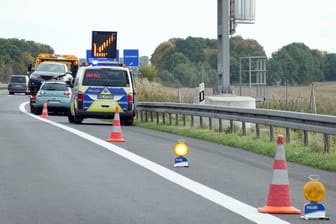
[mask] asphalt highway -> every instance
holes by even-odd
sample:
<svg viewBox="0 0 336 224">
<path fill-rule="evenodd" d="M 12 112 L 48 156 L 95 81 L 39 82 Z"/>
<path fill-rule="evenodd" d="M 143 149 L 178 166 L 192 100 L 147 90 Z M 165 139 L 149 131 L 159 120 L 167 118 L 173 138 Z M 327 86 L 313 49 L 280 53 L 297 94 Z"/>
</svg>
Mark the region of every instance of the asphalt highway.
<svg viewBox="0 0 336 224">
<path fill-rule="evenodd" d="M 311 223 L 334 223 L 336 216 L 336 188 L 335 173 L 323 171 L 287 162 L 292 204 L 300 210 L 306 202 L 302 190 L 310 174 L 319 175 L 328 191 L 323 203 L 331 220 L 304 221 L 299 215 L 263 214 L 258 212 L 257 208 L 265 206 L 273 172 L 272 168 L 274 159 L 225 146 L 198 140 L 140 128 L 133 126 L 122 126 L 122 135 L 128 142 L 112 143 L 106 141 L 113 129 L 110 122 L 92 119 L 84 120 L 82 125 L 70 124 L 65 116 L 49 115 L 47 119 L 29 113 L 27 96 L 18 94 L 10 96 L 5 89 L 0 91 L 0 224 L 71 223 L 89 224 L 134 223 L 159 224 L 178 223 L 219 223 L 242 224 L 258 223 L 262 224 Z M 174 146 L 179 139 L 184 139 L 189 147 L 189 168 L 174 167 Z M 276 151 L 276 141 L 274 145 Z"/>
</svg>

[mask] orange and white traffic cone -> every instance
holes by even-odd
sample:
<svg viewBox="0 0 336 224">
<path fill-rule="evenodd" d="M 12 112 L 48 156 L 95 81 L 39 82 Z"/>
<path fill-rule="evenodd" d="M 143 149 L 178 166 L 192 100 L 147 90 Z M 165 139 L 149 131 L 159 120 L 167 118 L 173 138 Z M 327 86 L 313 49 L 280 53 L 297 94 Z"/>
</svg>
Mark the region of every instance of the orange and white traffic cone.
<svg viewBox="0 0 336 224">
<path fill-rule="evenodd" d="M 291 196 L 289 182 L 285 153 L 284 142 L 284 136 L 279 134 L 277 141 L 277 149 L 273 165 L 273 171 L 272 182 L 269 187 L 268 199 L 267 200 L 267 205 L 258 209 L 259 212 L 263 213 L 286 214 L 301 214 L 301 210 L 298 209 L 292 206 Z"/>
<path fill-rule="evenodd" d="M 122 137 L 120 121 L 119 111 L 119 107 L 117 106 L 115 111 L 114 118 L 112 126 L 112 131 L 110 135 L 110 139 L 109 137 L 106 141 L 111 142 L 126 142 L 126 140 Z"/>
<path fill-rule="evenodd" d="M 41 116 L 43 118 L 48 118 L 48 115 L 47 102 L 48 101 L 44 100 L 43 108 Z"/>
</svg>

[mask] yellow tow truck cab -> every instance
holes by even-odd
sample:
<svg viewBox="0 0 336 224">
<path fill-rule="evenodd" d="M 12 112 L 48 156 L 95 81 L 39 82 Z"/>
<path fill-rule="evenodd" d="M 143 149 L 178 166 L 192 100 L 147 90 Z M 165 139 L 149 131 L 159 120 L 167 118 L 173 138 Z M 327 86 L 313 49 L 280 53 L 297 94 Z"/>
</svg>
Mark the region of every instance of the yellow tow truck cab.
<svg viewBox="0 0 336 224">
<path fill-rule="evenodd" d="M 79 59 L 76 55 L 61 54 L 41 53 L 37 56 L 37 57 L 34 64 L 34 70 L 36 70 L 40 64 L 40 63 L 45 62 L 54 62 L 63 63 L 67 65 L 68 69 L 72 74 L 74 78 L 76 74 L 79 67 Z"/>
</svg>

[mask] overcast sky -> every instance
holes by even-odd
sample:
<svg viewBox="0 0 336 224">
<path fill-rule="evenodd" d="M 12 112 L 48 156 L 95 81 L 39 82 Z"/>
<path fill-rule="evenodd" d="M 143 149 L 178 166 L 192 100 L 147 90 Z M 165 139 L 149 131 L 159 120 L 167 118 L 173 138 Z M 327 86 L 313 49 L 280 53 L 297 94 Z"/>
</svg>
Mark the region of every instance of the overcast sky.
<svg viewBox="0 0 336 224">
<path fill-rule="evenodd" d="M 175 37 L 180 38 L 185 38 L 189 36 L 217 39 L 217 0 L 171 0 L 167 1 L 159 0 L 102 0 L 88 1 L 66 0 L 49 1 L 43 0 L 1 0 L 0 7 L 0 38 L 15 38 L 29 40 L 50 45 L 58 54 L 74 54 L 80 57 L 85 57 L 86 49 L 91 49 L 91 34 L 92 30 L 101 31 L 117 31 L 118 35 L 117 46 L 121 53 L 125 49 L 139 49 L 141 56 L 151 56 L 157 46 L 161 43 Z M 256 39 L 263 46 L 268 56 L 288 44 L 295 42 L 301 42 L 313 49 L 318 49 L 332 53 L 336 53 L 336 30 L 334 26 L 336 19 L 336 0 L 256 0 L 256 19 L 255 24 L 238 24 L 236 35 L 240 35 L 244 38 Z"/>
</svg>

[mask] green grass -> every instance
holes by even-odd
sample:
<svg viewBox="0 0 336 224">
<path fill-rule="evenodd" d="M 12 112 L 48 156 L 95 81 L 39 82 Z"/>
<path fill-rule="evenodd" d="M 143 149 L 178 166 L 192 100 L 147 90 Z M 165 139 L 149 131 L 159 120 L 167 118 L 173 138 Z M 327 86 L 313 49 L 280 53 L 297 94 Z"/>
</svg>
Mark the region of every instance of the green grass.
<svg viewBox="0 0 336 224">
<path fill-rule="evenodd" d="M 144 122 L 136 121 L 135 125 L 139 127 L 171 133 L 182 136 L 194 138 L 229 146 L 242 149 L 267 156 L 274 157 L 276 150 L 276 139 L 272 141 L 267 140 L 267 136 L 264 135 L 259 138 L 249 135 L 244 136 L 238 133 L 233 133 L 233 134 L 225 132 L 211 131 L 207 129 L 194 128 L 163 124 L 159 124 L 152 122 Z M 291 134 L 291 143 L 285 144 L 286 154 L 286 160 L 292 162 L 324 170 L 336 171 L 336 152 L 333 150 L 328 153 L 324 153 L 316 149 L 315 145 L 304 146 L 295 136 L 300 134 L 293 133 L 295 134 Z"/>
</svg>

